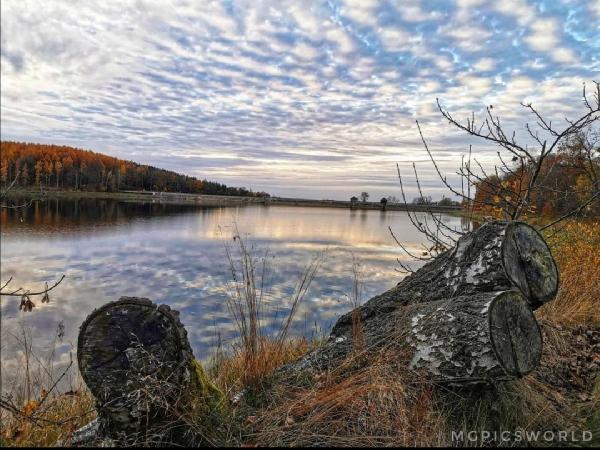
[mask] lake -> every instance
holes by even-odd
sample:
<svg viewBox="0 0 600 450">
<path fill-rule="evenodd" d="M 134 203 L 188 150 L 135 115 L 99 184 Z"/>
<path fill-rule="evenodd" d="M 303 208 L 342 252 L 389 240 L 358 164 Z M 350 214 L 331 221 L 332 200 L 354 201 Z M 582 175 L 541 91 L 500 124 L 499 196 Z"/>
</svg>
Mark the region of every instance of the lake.
<svg viewBox="0 0 600 450">
<path fill-rule="evenodd" d="M 31 329 L 34 347 L 49 350 L 60 325 L 65 336 L 57 342 L 56 359 L 64 363 L 75 346 L 79 325 L 94 308 L 123 296 L 147 297 L 158 303 L 165 303 L 180 312 L 196 357 L 205 360 L 210 357 L 219 340 L 225 347 L 235 340 L 236 329 L 227 306 L 227 287 L 232 277 L 225 250 L 228 245 L 235 259 L 239 249 L 235 236 L 237 229 L 259 262 L 266 258 L 268 269 L 264 284 L 268 287 L 265 310 L 265 330 L 274 331 L 290 306 L 291 296 L 303 270 L 316 254 L 323 252 L 323 261 L 297 314 L 290 334 L 310 337 L 327 333 L 340 315 L 352 308 L 353 264 L 359 263 L 359 280 L 362 287 L 361 302 L 390 288 L 402 279 L 397 259 L 413 264 L 392 239 L 388 226 L 408 248 L 419 251 L 422 238 L 411 224 L 406 212 L 287 206 L 200 207 L 145 203 L 130 203 L 100 199 L 50 200 L 35 203 L 25 210 L 1 210 L 1 283 L 13 276 L 12 286 L 35 290 L 65 274 L 65 280 L 51 292 L 51 302 L 43 305 L 36 296 L 34 311 L 26 313 L 18 310 L 20 297 L 2 297 L 2 363 L 5 371 L 15 366 L 19 350 L 14 344 L 21 322 Z M 461 218 L 443 214 L 442 218 L 450 227 L 461 227 Z"/>
</svg>

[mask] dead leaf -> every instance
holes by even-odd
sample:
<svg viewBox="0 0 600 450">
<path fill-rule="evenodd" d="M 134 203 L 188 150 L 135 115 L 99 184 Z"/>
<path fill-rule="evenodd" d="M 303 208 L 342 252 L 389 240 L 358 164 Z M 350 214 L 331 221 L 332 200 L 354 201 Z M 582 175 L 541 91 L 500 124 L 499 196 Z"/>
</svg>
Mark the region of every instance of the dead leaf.
<svg viewBox="0 0 600 450">
<path fill-rule="evenodd" d="M 25 404 L 22 411 L 25 416 L 30 416 L 35 412 L 39 405 L 37 401 L 35 400 L 31 400 Z"/>
<path fill-rule="evenodd" d="M 244 422 L 244 425 L 250 425 L 256 422 L 256 417 L 255 415 L 251 415 L 246 418 Z"/>
</svg>

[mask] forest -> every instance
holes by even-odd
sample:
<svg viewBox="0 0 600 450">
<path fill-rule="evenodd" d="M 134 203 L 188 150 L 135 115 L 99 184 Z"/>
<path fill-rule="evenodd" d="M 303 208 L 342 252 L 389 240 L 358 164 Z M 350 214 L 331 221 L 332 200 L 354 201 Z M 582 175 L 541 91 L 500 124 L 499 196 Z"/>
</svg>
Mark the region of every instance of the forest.
<svg viewBox="0 0 600 450">
<path fill-rule="evenodd" d="M 237 196 L 270 196 L 264 192 L 257 192 L 241 187 L 230 187 L 220 183 L 179 174 L 175 172 L 120 159 L 91 151 L 65 146 L 7 141 L 0 141 L 0 182 L 4 187 L 15 180 L 15 186 L 26 188 L 52 188 L 64 190 L 74 190 L 114 192 L 122 190 L 139 190 Z"/>
</svg>

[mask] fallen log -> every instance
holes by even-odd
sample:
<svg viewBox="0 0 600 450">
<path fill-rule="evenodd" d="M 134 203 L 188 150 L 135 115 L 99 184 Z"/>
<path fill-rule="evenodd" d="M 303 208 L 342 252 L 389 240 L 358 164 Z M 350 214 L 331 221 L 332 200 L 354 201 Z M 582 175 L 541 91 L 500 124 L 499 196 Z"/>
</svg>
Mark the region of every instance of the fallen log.
<svg viewBox="0 0 600 450">
<path fill-rule="evenodd" d="M 371 350 L 388 345 L 400 347 L 407 346 L 411 351 L 410 369 L 427 371 L 435 383 L 468 384 L 514 380 L 531 372 L 539 363 L 542 351 L 542 339 L 540 329 L 524 296 L 518 291 L 476 293 L 445 300 L 407 305 L 394 311 L 377 327 L 368 327 L 361 332 L 358 348 Z M 334 368 L 355 351 L 357 346 L 354 335 L 331 336 L 327 342 L 296 362 L 283 368 L 280 373 L 302 372 L 307 371 L 315 372 Z"/>
<path fill-rule="evenodd" d="M 424 369 L 431 374 L 434 381 L 455 383 L 509 380 L 519 378 L 531 372 L 539 363 L 542 352 L 542 342 L 541 331 L 525 298 L 519 292 L 514 291 L 482 293 L 422 304 L 408 306 L 409 322 L 405 324 L 410 328 L 407 341 L 415 350 L 410 365 L 414 369 Z"/>
<path fill-rule="evenodd" d="M 483 292 L 503 291 L 517 289 L 522 293 L 533 310 L 554 298 L 558 289 L 558 272 L 550 250 L 540 234 L 530 226 L 521 222 L 489 222 L 472 232 L 461 237 L 456 245 L 405 278 L 398 285 L 384 293 L 371 299 L 357 309 L 342 316 L 335 325 L 331 335 L 338 336 L 348 335 L 354 318 L 358 316 L 364 325 L 377 316 L 386 316 L 398 308 L 409 304 L 430 302 Z"/>
<path fill-rule="evenodd" d="M 195 360 L 187 336 L 187 332 L 179 320 L 179 313 L 165 305 L 157 306 L 146 298 L 122 297 L 117 301 L 111 302 L 93 311 L 81 325 L 78 341 L 78 364 L 81 375 L 95 398 L 99 422 L 98 435 L 123 443 L 131 444 L 140 443 L 147 444 L 156 440 L 149 435 L 164 422 L 172 419 L 171 406 L 177 404 L 186 395 L 192 393 L 207 403 L 207 409 L 217 410 L 222 399 L 220 391 L 209 382 L 201 367 Z M 168 436 L 156 436 L 161 439 Z M 172 422 L 169 428 L 174 429 Z"/>
</svg>

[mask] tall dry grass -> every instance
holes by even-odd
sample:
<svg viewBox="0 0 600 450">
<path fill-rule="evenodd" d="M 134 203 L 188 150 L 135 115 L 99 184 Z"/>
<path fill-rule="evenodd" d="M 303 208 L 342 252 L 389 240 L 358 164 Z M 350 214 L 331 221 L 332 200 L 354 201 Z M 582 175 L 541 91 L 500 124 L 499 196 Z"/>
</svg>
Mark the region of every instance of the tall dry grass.
<svg viewBox="0 0 600 450">
<path fill-rule="evenodd" d="M 583 325 L 600 326 L 600 221 L 579 221 L 571 220 L 556 230 L 548 231 L 546 238 L 558 267 L 560 276 L 559 290 L 556 298 L 542 307 L 538 313 L 540 318 L 547 320 L 555 324 L 568 326 Z"/>
<path fill-rule="evenodd" d="M 443 416 L 436 412 L 433 386 L 423 374 L 407 369 L 411 353 L 408 349 L 391 345 L 376 353 L 355 350 L 344 363 L 332 370 L 317 374 L 308 382 L 304 379 L 297 384 L 277 384 L 270 393 L 268 406 L 257 412 L 255 420 L 248 425 L 246 445 L 310 446 L 420 446 L 443 445 L 446 432 Z"/>
<path fill-rule="evenodd" d="M 361 321 L 361 314 L 357 309 L 362 302 L 362 296 L 364 284 L 364 269 L 358 257 L 354 253 L 352 256 L 352 269 L 353 277 L 351 301 L 353 310 L 352 315 L 352 327 L 351 331 L 352 335 L 352 344 L 354 353 L 361 353 L 365 347 L 363 328 Z"/>
<path fill-rule="evenodd" d="M 228 308 L 239 332 L 239 343 L 234 343 L 230 356 L 217 358 L 216 367 L 211 371 L 216 375 L 218 383 L 227 391 L 234 389 L 259 390 L 276 368 L 297 358 L 309 348 L 309 343 L 303 338 L 289 339 L 289 332 L 300 305 L 305 298 L 324 258 L 324 253 L 317 253 L 300 274 L 290 299 L 272 297 L 270 290 L 270 259 L 267 251 L 261 256 L 256 256 L 257 250 L 253 248 L 235 227 L 234 245 L 226 243 L 225 248 L 231 279 L 228 285 Z M 269 323 L 269 316 L 274 312 L 270 308 L 286 305 L 287 311 L 278 323 Z"/>
</svg>

